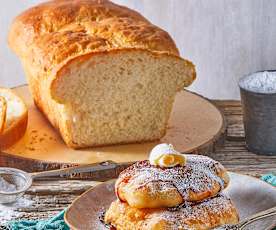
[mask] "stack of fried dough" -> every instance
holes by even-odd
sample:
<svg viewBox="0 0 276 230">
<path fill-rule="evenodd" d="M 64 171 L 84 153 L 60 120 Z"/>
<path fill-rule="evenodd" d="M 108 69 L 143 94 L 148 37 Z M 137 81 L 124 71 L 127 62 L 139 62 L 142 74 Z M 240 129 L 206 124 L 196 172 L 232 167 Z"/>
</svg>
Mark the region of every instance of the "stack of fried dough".
<svg viewBox="0 0 276 230">
<path fill-rule="evenodd" d="M 116 194 L 118 199 L 112 203 L 105 215 L 105 222 L 118 230 L 204 230 L 212 229 L 225 224 L 236 224 L 239 220 L 238 214 L 230 198 L 225 195 L 222 191 L 229 185 L 229 177 L 225 168 L 218 162 L 208 157 L 199 155 L 187 155 L 186 165 L 166 168 L 151 165 L 149 161 L 144 161 L 138 162 L 131 166 L 121 173 L 115 185 Z"/>
</svg>

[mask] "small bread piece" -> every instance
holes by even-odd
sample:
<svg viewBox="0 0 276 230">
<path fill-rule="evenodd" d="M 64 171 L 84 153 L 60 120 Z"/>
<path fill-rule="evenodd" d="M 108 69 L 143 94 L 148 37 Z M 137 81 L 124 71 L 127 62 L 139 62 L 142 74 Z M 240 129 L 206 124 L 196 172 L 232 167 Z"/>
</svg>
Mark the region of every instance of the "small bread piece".
<svg viewBox="0 0 276 230">
<path fill-rule="evenodd" d="M 4 129 L 0 135 L 0 149 L 5 149 L 11 146 L 17 142 L 25 133 L 27 127 L 28 119 L 28 113 L 26 105 L 24 103 L 20 97 L 15 94 L 12 90 L 4 88 L 0 88 L 0 97 L 4 98 L 6 103 L 6 115 Z"/>
<path fill-rule="evenodd" d="M 229 182 L 229 177 L 225 168 L 218 162 L 208 157 L 200 155 L 187 155 L 187 160 L 186 165 L 169 168 L 164 168 L 153 166 L 147 161 L 138 162 L 128 168 L 121 173 L 115 185 L 115 189 L 117 196 L 121 201 L 126 202 L 132 207 L 139 208 L 150 208 L 173 207 L 177 206 L 186 201 L 191 202 L 198 202 L 211 197 L 215 196 L 227 186 Z"/>
<path fill-rule="evenodd" d="M 112 203 L 105 216 L 105 222 L 113 226 L 118 230 L 208 230 L 226 224 L 236 224 L 239 220 L 238 214 L 230 199 L 224 195 L 220 195 L 206 200 L 201 203 L 195 204 L 190 203 L 175 209 L 137 209 L 129 206 L 129 205 L 118 200 Z"/>
<path fill-rule="evenodd" d="M 0 97 L 0 135 L 3 132 L 5 124 L 6 117 L 7 105 L 6 101 L 4 97 Z"/>
</svg>

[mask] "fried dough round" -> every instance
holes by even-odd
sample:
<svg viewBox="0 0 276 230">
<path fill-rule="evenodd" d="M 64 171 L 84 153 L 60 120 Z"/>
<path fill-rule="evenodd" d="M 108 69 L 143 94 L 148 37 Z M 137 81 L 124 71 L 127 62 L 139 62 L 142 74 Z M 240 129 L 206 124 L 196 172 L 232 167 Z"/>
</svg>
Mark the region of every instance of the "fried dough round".
<svg viewBox="0 0 276 230">
<path fill-rule="evenodd" d="M 118 200 L 113 202 L 110 207 L 105 216 L 105 222 L 113 226 L 118 230 L 208 230 L 226 224 L 236 224 L 239 220 L 238 214 L 230 199 L 224 195 L 218 195 L 218 196 L 208 199 L 200 203 L 191 203 L 183 205 L 181 207 L 174 209 L 167 208 L 155 209 L 139 209 L 131 207 L 127 204 Z"/>
<path fill-rule="evenodd" d="M 206 156 L 198 155 L 187 155 L 187 161 L 185 166 L 178 166 L 170 168 L 163 168 L 150 165 L 149 161 L 143 161 L 135 163 L 120 174 L 115 186 L 115 189 L 117 196 L 121 201 L 126 202 L 132 207 L 139 208 L 151 208 L 174 207 L 179 205 L 186 201 L 191 202 L 199 202 L 207 198 L 215 196 L 227 186 L 229 182 L 229 177 L 225 168 L 218 162 Z"/>
</svg>

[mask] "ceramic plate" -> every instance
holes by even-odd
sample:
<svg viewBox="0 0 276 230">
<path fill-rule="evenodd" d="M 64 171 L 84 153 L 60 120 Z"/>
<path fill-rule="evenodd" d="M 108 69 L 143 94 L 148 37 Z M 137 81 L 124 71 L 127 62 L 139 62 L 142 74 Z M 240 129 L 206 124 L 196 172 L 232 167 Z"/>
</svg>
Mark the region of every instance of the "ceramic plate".
<svg viewBox="0 0 276 230">
<path fill-rule="evenodd" d="M 112 201 L 116 199 L 114 192 L 114 180 L 99 185 L 85 193 L 73 202 L 66 212 L 65 217 L 66 223 L 74 230 L 105 230 L 107 229 L 101 222 L 99 217 L 103 211 L 107 209 Z M 252 177 L 234 173 L 230 173 L 231 181 L 229 186 L 225 191 L 232 199 L 238 210 L 241 218 L 242 219 L 250 215 L 269 208 L 276 206 L 276 188 L 258 179 Z M 255 223 L 247 228 L 251 230 L 263 230 L 273 225 L 276 226 L 276 218 L 275 216 Z"/>
</svg>

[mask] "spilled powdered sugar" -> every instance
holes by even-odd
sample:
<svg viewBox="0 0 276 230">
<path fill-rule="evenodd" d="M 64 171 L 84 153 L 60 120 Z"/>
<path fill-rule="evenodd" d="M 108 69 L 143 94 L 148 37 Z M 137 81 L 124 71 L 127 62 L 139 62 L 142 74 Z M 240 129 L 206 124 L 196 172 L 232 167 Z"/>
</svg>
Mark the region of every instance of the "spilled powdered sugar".
<svg viewBox="0 0 276 230">
<path fill-rule="evenodd" d="M 208 199 L 200 203 L 192 203 L 186 202 L 186 204 L 181 205 L 178 209 L 174 210 L 169 208 L 165 211 L 160 212 L 152 215 L 156 215 L 161 220 L 165 220 L 166 222 L 171 223 L 170 230 L 177 230 L 181 229 L 186 230 L 194 230 L 189 225 L 189 223 L 193 223 L 197 221 L 204 221 L 209 222 L 208 220 L 214 216 L 219 216 L 221 217 L 232 212 L 233 207 L 231 201 L 228 197 L 223 194 L 219 194 L 219 195 L 213 198 Z"/>
<path fill-rule="evenodd" d="M 263 72 L 259 72 L 246 76 L 241 79 L 239 83 L 240 87 L 246 90 L 257 93 L 268 93 L 266 94 L 276 93 L 276 71 L 274 72 L 270 72 L 267 71 Z"/>
<path fill-rule="evenodd" d="M 11 204 L 0 204 L 0 222 L 3 226 L 5 224 L 12 219 L 15 220 L 19 219 L 21 215 L 22 214 L 18 211 L 22 208 L 26 208 L 31 206 L 34 202 L 26 198 L 28 197 L 25 196 L 20 198 L 17 201 Z"/>
<path fill-rule="evenodd" d="M 189 191 L 194 191 L 192 192 L 198 193 L 207 191 L 211 191 L 215 186 L 219 185 L 221 190 L 224 188 L 224 181 L 218 175 L 218 171 L 222 171 L 223 166 L 219 163 L 206 156 L 194 155 L 187 155 L 187 162 L 185 166 L 178 166 L 170 168 L 162 168 L 153 166 L 147 161 L 138 162 L 127 169 L 120 174 L 120 178 L 126 178 L 130 177 L 129 183 L 133 183 L 134 187 L 135 186 L 141 187 L 146 186 L 150 189 L 153 194 L 157 190 L 161 190 L 165 191 L 174 187 L 177 189 L 182 196 L 184 200 L 189 200 L 188 198 Z"/>
</svg>

